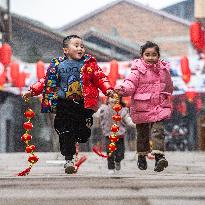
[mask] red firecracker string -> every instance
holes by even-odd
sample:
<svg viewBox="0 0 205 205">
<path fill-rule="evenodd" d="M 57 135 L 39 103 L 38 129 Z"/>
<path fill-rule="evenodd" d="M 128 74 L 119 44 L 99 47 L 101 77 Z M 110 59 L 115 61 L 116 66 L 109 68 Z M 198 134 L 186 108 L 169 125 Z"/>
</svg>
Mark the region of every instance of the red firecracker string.
<svg viewBox="0 0 205 205">
<path fill-rule="evenodd" d="M 79 160 L 78 156 L 79 152 L 79 143 L 76 143 L 76 152 L 75 165 L 74 164 L 75 168 L 75 172 L 76 174 L 79 168 L 87 159 L 87 158 L 84 154 Z"/>
<path fill-rule="evenodd" d="M 36 149 L 35 145 L 30 145 L 29 142 L 31 141 L 32 137 L 29 133 L 29 131 L 31 131 L 33 127 L 33 125 L 30 121 L 35 115 L 34 111 L 32 109 L 28 108 L 24 114 L 28 121 L 26 122 L 24 122 L 23 126 L 26 131 L 21 137 L 21 141 L 22 141 L 26 144 L 26 148 L 25 151 L 29 154 L 30 154 L 28 158 L 28 162 L 30 163 L 29 167 L 24 170 L 23 171 L 18 173 L 17 176 L 25 176 L 29 174 L 33 165 L 37 162 L 39 158 L 34 153 L 34 152 Z M 26 99 L 25 102 L 28 102 L 28 99 Z"/>
<path fill-rule="evenodd" d="M 118 138 L 117 133 L 119 131 L 119 127 L 118 124 L 122 119 L 123 118 L 119 115 L 119 111 L 123 108 L 122 107 L 119 103 L 119 97 L 116 93 L 114 96 L 114 97 L 116 101 L 115 105 L 111 108 L 117 113 L 111 117 L 113 118 L 114 124 L 112 124 L 111 129 L 110 129 L 112 133 L 109 137 L 110 143 L 108 146 L 109 152 L 109 154 L 107 155 L 105 155 L 101 152 L 103 151 L 96 146 L 95 145 L 92 149 L 94 153 L 95 152 L 98 156 L 104 157 L 102 158 L 107 158 L 111 156 L 114 151 L 116 151 L 117 148 L 115 143 L 119 140 L 119 136 Z"/>
</svg>

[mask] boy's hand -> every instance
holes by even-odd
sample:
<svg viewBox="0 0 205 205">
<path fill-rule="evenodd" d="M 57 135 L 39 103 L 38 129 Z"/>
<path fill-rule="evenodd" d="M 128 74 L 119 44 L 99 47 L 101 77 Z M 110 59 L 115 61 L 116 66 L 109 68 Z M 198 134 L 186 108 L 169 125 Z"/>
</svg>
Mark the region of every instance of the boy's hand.
<svg viewBox="0 0 205 205">
<path fill-rule="evenodd" d="M 113 98 L 114 94 L 114 91 L 111 89 L 109 89 L 107 90 L 105 95 L 109 97 Z"/>
<path fill-rule="evenodd" d="M 25 102 L 28 102 L 30 97 L 32 96 L 31 93 L 32 92 L 27 91 L 29 92 L 27 92 L 22 96 Z"/>
</svg>

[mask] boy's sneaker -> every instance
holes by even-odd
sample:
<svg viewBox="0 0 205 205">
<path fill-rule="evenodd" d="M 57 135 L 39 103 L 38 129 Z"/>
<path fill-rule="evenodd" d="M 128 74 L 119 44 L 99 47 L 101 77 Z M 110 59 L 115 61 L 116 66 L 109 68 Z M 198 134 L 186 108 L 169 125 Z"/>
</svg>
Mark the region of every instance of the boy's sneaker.
<svg viewBox="0 0 205 205">
<path fill-rule="evenodd" d="M 119 162 L 115 162 L 115 168 L 118 172 L 121 168 L 121 163 Z"/>
<path fill-rule="evenodd" d="M 156 159 L 154 171 L 159 172 L 163 171 L 164 169 L 164 168 L 168 167 L 168 161 L 166 160 L 164 155 L 160 154 L 155 154 L 155 161 Z"/>
<path fill-rule="evenodd" d="M 74 161 L 72 160 L 67 160 L 65 164 L 64 163 L 65 173 L 70 174 L 76 173 L 76 169 L 74 165 Z"/>
<path fill-rule="evenodd" d="M 140 170 L 146 170 L 147 168 L 147 166 L 146 155 L 138 155 L 138 160 L 137 165 Z"/>
</svg>

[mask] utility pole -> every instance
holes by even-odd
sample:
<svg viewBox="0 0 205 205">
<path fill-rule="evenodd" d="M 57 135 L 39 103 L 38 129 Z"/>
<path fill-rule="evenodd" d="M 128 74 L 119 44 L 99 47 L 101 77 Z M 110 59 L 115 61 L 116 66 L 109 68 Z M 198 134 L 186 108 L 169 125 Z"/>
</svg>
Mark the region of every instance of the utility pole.
<svg viewBox="0 0 205 205">
<path fill-rule="evenodd" d="M 6 0 L 6 2 L 3 8 L 1 4 L 0 5 L 0 33 L 2 33 L 2 43 L 7 42 L 8 44 L 11 40 L 12 28 L 11 20 L 10 9 L 10 0 Z"/>
</svg>

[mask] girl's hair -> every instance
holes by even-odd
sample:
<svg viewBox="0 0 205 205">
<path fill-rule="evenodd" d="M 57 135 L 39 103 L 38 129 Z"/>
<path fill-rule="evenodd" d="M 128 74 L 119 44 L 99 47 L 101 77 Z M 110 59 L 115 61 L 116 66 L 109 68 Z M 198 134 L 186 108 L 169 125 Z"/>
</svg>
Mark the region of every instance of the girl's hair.
<svg viewBox="0 0 205 205">
<path fill-rule="evenodd" d="M 156 51 L 159 56 L 160 56 L 160 49 L 158 45 L 157 44 L 150 41 L 148 41 L 143 45 L 141 46 L 140 53 L 142 57 L 143 55 L 143 54 L 147 48 L 155 48 Z"/>
<path fill-rule="evenodd" d="M 63 40 L 63 48 L 66 48 L 68 45 L 70 40 L 74 38 L 76 38 L 83 39 L 77 35 L 68 35 L 70 36 L 66 36 Z"/>
</svg>

